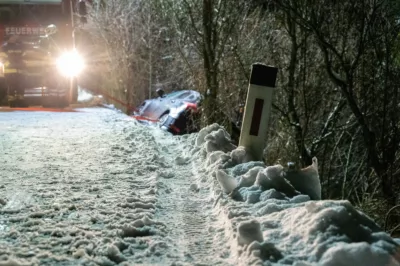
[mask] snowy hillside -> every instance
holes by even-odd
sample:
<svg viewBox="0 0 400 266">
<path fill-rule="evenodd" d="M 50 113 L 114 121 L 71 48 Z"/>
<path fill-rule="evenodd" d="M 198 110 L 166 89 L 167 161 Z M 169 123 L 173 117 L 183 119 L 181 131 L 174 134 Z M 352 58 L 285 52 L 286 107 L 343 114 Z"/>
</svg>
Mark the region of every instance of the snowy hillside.
<svg viewBox="0 0 400 266">
<path fill-rule="evenodd" d="M 260 162 L 248 162 L 246 153 L 230 144 L 228 134 L 219 125 L 212 125 L 197 134 L 175 137 L 154 128 L 148 128 L 113 110 L 98 108 L 88 108 L 65 113 L 33 112 L 0 112 L 0 265 L 242 265 L 372 265 L 399 265 L 398 244 L 379 229 L 373 221 L 353 208 L 347 201 L 310 201 L 309 196 L 299 194 L 288 181 Z"/>
</svg>

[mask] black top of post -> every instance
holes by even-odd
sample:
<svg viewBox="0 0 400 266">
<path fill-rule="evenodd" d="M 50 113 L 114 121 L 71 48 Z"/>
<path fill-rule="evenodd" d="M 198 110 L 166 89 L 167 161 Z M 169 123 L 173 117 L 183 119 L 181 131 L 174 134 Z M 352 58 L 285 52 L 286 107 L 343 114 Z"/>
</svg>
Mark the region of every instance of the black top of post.
<svg viewBox="0 0 400 266">
<path fill-rule="evenodd" d="M 251 73 L 250 84 L 269 87 L 275 87 L 275 85 L 277 74 L 278 69 L 274 67 L 269 66 L 259 63 L 257 63 L 252 65 L 252 69 Z"/>
</svg>

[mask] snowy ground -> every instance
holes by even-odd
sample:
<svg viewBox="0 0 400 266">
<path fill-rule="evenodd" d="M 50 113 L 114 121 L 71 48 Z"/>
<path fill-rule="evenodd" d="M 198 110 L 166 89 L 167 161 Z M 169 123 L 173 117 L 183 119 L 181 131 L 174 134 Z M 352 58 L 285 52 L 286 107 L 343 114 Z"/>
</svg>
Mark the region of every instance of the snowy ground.
<svg viewBox="0 0 400 266">
<path fill-rule="evenodd" d="M 0 112 L 0 265 L 238 265 L 400 265 L 396 260 L 397 244 L 367 217 L 357 211 L 347 201 L 310 201 L 308 196 L 295 193 L 289 198 L 282 192 L 283 177 L 273 177 L 261 162 L 247 162 L 243 151 L 232 146 L 225 132 L 217 125 L 212 125 L 198 134 L 176 137 L 156 129 L 143 126 L 126 116 L 113 110 L 98 108 L 87 108 L 72 112 L 57 113 L 45 112 Z M 233 193 L 229 194 L 239 183 L 240 189 Z"/>
</svg>

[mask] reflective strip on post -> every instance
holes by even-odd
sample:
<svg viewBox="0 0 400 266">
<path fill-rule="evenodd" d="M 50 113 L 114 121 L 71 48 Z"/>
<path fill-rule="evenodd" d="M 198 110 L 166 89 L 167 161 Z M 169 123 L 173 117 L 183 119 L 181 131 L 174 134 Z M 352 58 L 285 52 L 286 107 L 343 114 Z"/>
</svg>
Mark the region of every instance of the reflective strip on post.
<svg viewBox="0 0 400 266">
<path fill-rule="evenodd" d="M 252 155 L 254 160 L 262 160 L 266 141 L 267 139 L 267 130 L 273 94 L 273 89 L 275 86 L 278 68 L 268 66 L 261 64 L 253 64 L 252 67 L 250 82 L 248 90 L 242 125 L 239 143 L 239 146 L 243 146 Z"/>
</svg>

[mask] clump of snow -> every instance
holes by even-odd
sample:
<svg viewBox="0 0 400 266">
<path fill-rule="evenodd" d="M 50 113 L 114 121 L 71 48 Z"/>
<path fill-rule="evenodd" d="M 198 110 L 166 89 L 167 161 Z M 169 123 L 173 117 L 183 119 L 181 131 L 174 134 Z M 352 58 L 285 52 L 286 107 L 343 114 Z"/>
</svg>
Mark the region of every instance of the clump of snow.
<svg viewBox="0 0 400 266">
<path fill-rule="evenodd" d="M 358 265 L 400 265 L 394 258 L 388 260 L 388 256 L 387 252 L 383 249 L 378 248 L 365 242 L 360 242 L 358 243 L 351 243 L 346 245 L 342 247 L 337 246 L 329 249 L 323 256 L 320 261 L 320 265 L 335 266 Z"/>
<path fill-rule="evenodd" d="M 246 151 L 245 148 L 240 146 L 231 151 L 230 155 L 233 165 L 237 165 L 245 163 L 250 162 L 252 161 L 252 157 L 251 154 Z"/>
<path fill-rule="evenodd" d="M 292 185 L 284 178 L 283 173 L 283 167 L 280 165 L 273 166 L 269 166 L 259 172 L 256 178 L 255 185 L 260 187 L 264 190 L 272 189 L 273 188 L 281 192 L 290 197 L 294 196 L 298 194 Z"/>
<path fill-rule="evenodd" d="M 297 170 L 293 169 L 289 169 L 289 170 L 285 172 L 284 177 L 286 179 L 299 191 L 304 194 L 309 195 L 311 199 L 316 200 L 321 200 L 321 186 L 318 173 L 318 165 L 317 160 L 314 156 L 312 165 L 303 169 Z"/>
<path fill-rule="evenodd" d="M 198 133 L 199 135 L 196 141 L 196 146 L 200 146 L 204 145 L 206 153 L 210 153 L 214 151 L 221 151 L 226 152 L 234 150 L 236 147 L 232 143 L 229 135 L 224 129 L 219 127 L 216 123 L 210 126 L 203 129 Z"/>
<path fill-rule="evenodd" d="M 215 131 L 221 128 L 220 127 L 218 124 L 213 124 L 200 130 L 197 135 L 196 140 L 196 146 L 202 146 L 206 141 L 205 137 L 214 131 Z"/>
<path fill-rule="evenodd" d="M 238 190 L 240 197 L 237 194 L 235 198 L 235 199 L 239 200 L 242 199 L 242 200 L 247 202 L 248 203 L 256 203 L 260 201 L 260 198 L 263 192 L 259 186 L 251 186 L 249 187 L 243 187 Z"/>
<path fill-rule="evenodd" d="M 234 178 L 230 176 L 222 170 L 218 170 L 216 173 L 216 176 L 219 183 L 224 192 L 229 194 L 230 193 L 237 187 L 237 183 L 235 179 Z"/>
<path fill-rule="evenodd" d="M 255 241 L 260 242 L 260 244 L 263 240 L 262 232 L 261 231 L 261 227 L 260 223 L 256 220 L 249 220 L 251 221 L 247 221 L 239 223 L 238 228 L 237 226 L 238 237 L 237 237 L 239 245 L 248 245 Z"/>
<path fill-rule="evenodd" d="M 238 186 L 241 187 L 249 187 L 255 184 L 257 177 L 260 171 L 261 171 L 265 168 L 261 166 L 255 166 L 251 168 L 246 172 L 242 174 L 238 173 L 236 173 L 236 176 L 239 176 L 239 181 Z"/>
</svg>

